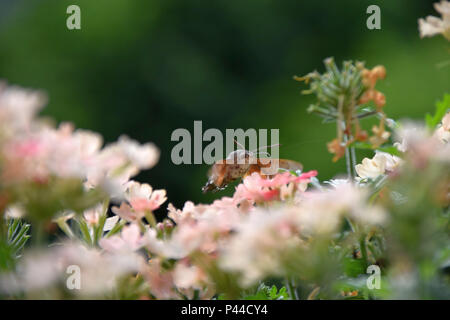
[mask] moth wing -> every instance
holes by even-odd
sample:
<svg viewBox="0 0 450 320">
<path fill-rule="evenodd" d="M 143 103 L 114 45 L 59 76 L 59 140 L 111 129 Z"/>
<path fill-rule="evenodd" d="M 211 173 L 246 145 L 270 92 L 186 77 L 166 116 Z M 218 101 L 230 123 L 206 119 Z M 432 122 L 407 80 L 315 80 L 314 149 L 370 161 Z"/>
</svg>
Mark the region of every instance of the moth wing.
<svg viewBox="0 0 450 320">
<path fill-rule="evenodd" d="M 274 169 L 282 169 L 290 171 L 294 171 L 301 170 L 303 169 L 303 165 L 297 161 L 285 159 L 269 159 L 267 158 L 263 161 L 262 159 L 258 159 L 258 164 L 252 166 L 247 174 L 248 175 L 249 175 L 254 172 L 257 172 L 262 175 L 267 176 L 265 175 L 263 171 L 264 168 L 272 167 L 274 164 L 274 162 L 277 162 L 278 167 Z M 269 177 L 273 177 L 275 175 L 271 174 L 270 175 L 266 175 Z"/>
<path fill-rule="evenodd" d="M 278 159 L 279 163 L 279 168 L 291 171 L 303 170 L 303 165 L 297 161 L 285 159 Z"/>
</svg>

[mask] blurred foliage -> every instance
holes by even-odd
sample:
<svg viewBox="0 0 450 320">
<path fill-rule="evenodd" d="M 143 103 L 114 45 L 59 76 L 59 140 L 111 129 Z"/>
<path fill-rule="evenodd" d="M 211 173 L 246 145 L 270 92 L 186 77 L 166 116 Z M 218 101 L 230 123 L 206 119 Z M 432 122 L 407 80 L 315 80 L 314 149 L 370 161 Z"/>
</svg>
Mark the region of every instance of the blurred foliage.
<svg viewBox="0 0 450 320">
<path fill-rule="evenodd" d="M 16 259 L 20 257 L 22 250 L 30 237 L 29 233 L 30 225 L 25 223 L 19 219 L 9 219 L 4 221 L 6 223 L 1 224 L 0 228 L 5 229 L 0 232 L 0 270 L 7 270 L 11 269 L 15 264 Z"/>
<path fill-rule="evenodd" d="M 436 110 L 433 116 L 432 116 L 428 113 L 426 114 L 426 118 L 425 118 L 428 128 L 434 128 L 438 125 L 448 109 L 450 109 L 450 94 L 446 94 L 442 100 L 443 101 L 438 101 L 436 104 Z"/>
<path fill-rule="evenodd" d="M 44 113 L 57 119 L 74 121 L 75 126 L 100 131 L 108 142 L 114 140 L 123 132 L 140 141 L 153 141 L 161 148 L 161 159 L 157 166 L 138 178 L 158 188 L 166 188 L 170 202 L 178 206 L 188 199 L 198 202 L 209 202 L 214 198 L 233 193 L 232 187 L 217 195 L 203 195 L 200 190 L 206 179 L 207 165 L 173 165 L 170 160 L 170 152 L 175 143 L 170 141 L 171 132 L 179 127 L 193 130 L 193 120 L 203 120 L 203 128 L 280 128 L 281 157 L 301 161 L 306 169 L 318 169 L 320 181 L 344 171 L 344 160 L 332 164 L 325 144 L 336 130 L 333 124 L 320 126 L 320 120 L 306 113 L 306 108 L 313 100 L 300 94 L 298 83 L 292 80 L 293 74 L 302 75 L 321 64 L 324 57 L 333 56 L 338 60 L 365 60 L 367 68 L 381 63 L 387 68 L 387 78 L 379 87 L 387 99 L 385 111 L 389 117 L 398 118 L 407 117 L 422 118 L 425 113 L 433 111 L 433 103 L 448 91 L 450 83 L 449 44 L 438 37 L 420 40 L 417 28 L 417 18 L 433 14 L 432 1 L 375 1 L 371 0 L 317 1 L 221 0 L 210 2 L 195 0 L 95 0 L 8 0 L 0 2 L 0 77 L 18 85 L 45 89 L 51 101 Z M 82 30 L 69 31 L 66 27 L 66 7 L 77 3 L 81 8 Z M 381 8 L 382 30 L 367 30 L 366 25 L 366 7 L 377 3 Z M 359 159 L 371 151 L 358 153 Z"/>
<path fill-rule="evenodd" d="M 269 286 L 262 283 L 255 289 L 255 292 L 247 294 L 245 291 L 240 299 L 247 300 L 287 300 L 291 299 L 291 298 L 285 287 L 281 287 L 279 290 L 275 285 Z M 218 300 L 226 300 L 226 295 L 222 294 L 217 297 Z"/>
</svg>

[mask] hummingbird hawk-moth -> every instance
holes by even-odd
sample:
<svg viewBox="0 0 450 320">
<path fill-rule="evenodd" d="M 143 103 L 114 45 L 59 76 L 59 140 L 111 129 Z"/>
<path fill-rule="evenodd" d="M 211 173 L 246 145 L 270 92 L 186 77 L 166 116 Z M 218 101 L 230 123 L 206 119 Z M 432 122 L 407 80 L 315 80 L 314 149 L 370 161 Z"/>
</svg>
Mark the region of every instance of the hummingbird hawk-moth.
<svg viewBox="0 0 450 320">
<path fill-rule="evenodd" d="M 229 183 L 234 181 L 240 178 L 244 178 L 249 175 L 255 172 L 259 173 L 261 176 L 269 178 L 275 174 L 266 174 L 265 170 L 274 166 L 278 169 L 282 169 L 290 171 L 302 170 L 303 167 L 301 163 L 292 160 L 282 159 L 258 158 L 257 153 L 243 149 L 242 148 L 231 152 L 226 159 L 220 160 L 215 162 L 210 169 L 208 175 L 208 181 L 202 189 L 204 193 L 208 191 L 216 192 L 216 191 L 225 189 Z"/>
</svg>

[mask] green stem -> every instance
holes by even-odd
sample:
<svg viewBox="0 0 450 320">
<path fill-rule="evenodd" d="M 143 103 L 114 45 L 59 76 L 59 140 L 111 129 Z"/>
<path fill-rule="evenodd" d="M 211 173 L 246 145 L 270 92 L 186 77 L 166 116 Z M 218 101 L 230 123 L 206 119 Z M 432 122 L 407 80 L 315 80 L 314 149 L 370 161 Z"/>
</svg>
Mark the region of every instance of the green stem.
<svg viewBox="0 0 450 320">
<path fill-rule="evenodd" d="M 156 228 L 156 226 L 157 222 L 155 217 L 153 213 L 154 212 L 148 211 L 145 212 L 145 217 L 147 221 L 152 228 Z"/>
<path fill-rule="evenodd" d="M 364 264 L 364 269 L 367 269 L 368 263 L 367 249 L 366 246 L 365 235 L 363 234 L 360 239 L 360 243 L 359 241 L 360 246 L 360 250 L 361 254 Z"/>
<path fill-rule="evenodd" d="M 291 300 L 299 300 L 298 294 L 294 285 L 293 286 L 293 282 L 288 278 L 290 277 L 286 277 L 285 280 L 287 290 Z"/>
<path fill-rule="evenodd" d="M 71 239 L 74 239 L 75 237 L 71 229 L 65 220 L 61 219 L 58 219 L 56 222 L 61 230 Z"/>
<path fill-rule="evenodd" d="M 33 224 L 32 227 L 32 241 L 35 247 L 37 247 L 43 245 L 44 241 L 44 234 L 45 236 L 44 230 L 44 226 L 42 222 L 35 222 L 34 226 Z"/>
<path fill-rule="evenodd" d="M 355 157 L 356 157 L 354 148 L 352 146 L 351 148 L 347 147 L 345 149 L 345 155 L 347 172 L 349 181 L 353 183 L 355 179 L 355 171 L 356 161 Z M 350 139 L 350 137 L 346 134 L 344 134 L 344 143 L 347 143 Z"/>
</svg>

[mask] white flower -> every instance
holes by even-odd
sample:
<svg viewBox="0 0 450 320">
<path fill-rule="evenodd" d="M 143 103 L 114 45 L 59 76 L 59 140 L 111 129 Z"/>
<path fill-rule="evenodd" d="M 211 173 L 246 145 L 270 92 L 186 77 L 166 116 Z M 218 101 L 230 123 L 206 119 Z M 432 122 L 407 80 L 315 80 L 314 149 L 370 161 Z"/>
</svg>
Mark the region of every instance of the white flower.
<svg viewBox="0 0 450 320">
<path fill-rule="evenodd" d="M 186 242 L 179 241 L 176 236 L 172 238 L 167 241 L 162 240 L 157 237 L 157 232 L 153 229 L 149 228 L 145 234 L 146 238 L 146 243 L 147 247 L 151 252 L 163 257 L 175 259 L 183 258 L 188 255 L 189 251 L 190 251 Z"/>
<path fill-rule="evenodd" d="M 81 286 L 80 290 L 73 290 L 74 294 L 90 297 L 104 294 L 115 288 L 116 280 L 123 276 L 133 274 L 139 271 L 142 267 L 144 263 L 144 259 L 140 256 L 130 251 L 124 251 L 117 253 L 101 252 L 103 251 L 93 248 L 87 248 L 78 243 L 70 242 L 63 245 L 50 248 L 45 251 L 29 252 L 18 262 L 17 271 L 14 273 L 0 275 L 0 292 L 11 293 L 24 290 L 28 292 L 33 290 L 41 296 L 45 296 L 54 292 L 52 289 L 61 284 L 66 284 L 67 276 L 67 267 L 72 265 L 79 266 L 81 273 Z"/>
<path fill-rule="evenodd" d="M 450 40 L 450 2 L 443 0 L 439 3 L 435 3 L 434 6 L 436 10 L 441 14 L 442 18 L 431 16 L 426 17 L 426 19 L 419 19 L 419 29 L 421 38 L 433 36 L 437 34 L 442 34 L 446 39 Z"/>
<path fill-rule="evenodd" d="M 362 163 L 355 166 L 355 169 L 358 175 L 362 178 L 371 178 L 373 179 L 385 173 L 386 167 L 386 159 L 383 155 L 377 154 L 371 159 L 365 158 L 362 161 Z"/>
<path fill-rule="evenodd" d="M 178 262 L 174 269 L 173 280 L 175 285 L 179 288 L 188 289 L 190 288 L 201 289 L 201 283 L 204 279 L 204 275 L 202 271 L 198 267 L 181 262 Z"/>
<path fill-rule="evenodd" d="M 0 116 L 1 130 L 9 134 L 18 133 L 23 133 L 23 130 L 28 130 L 30 127 L 35 116 L 43 107 L 46 101 L 46 97 L 42 92 L 27 90 L 14 86 L 8 86 L 4 83 L 0 82 Z"/>
<path fill-rule="evenodd" d="M 349 180 L 344 178 L 339 178 L 335 179 L 331 179 L 328 181 L 323 182 L 327 184 L 328 184 L 335 188 L 341 185 L 344 185 L 349 183 Z"/>
<path fill-rule="evenodd" d="M 377 150 L 375 155 L 379 155 L 384 157 L 386 161 L 386 165 L 385 166 L 386 172 L 391 172 L 395 170 L 397 168 L 403 163 L 403 160 L 400 158 L 394 155 L 388 154 L 390 153 L 382 152 Z"/>
<path fill-rule="evenodd" d="M 118 222 L 119 220 L 119 216 L 114 216 L 106 219 L 104 226 L 103 231 L 109 231 L 113 229 Z"/>
<path fill-rule="evenodd" d="M 120 236 L 116 235 L 108 238 L 102 238 L 99 243 L 101 247 L 107 251 L 112 252 L 135 251 L 139 249 L 146 244 L 145 238 L 141 235 L 140 230 L 137 224 L 131 224 L 128 226 L 124 226 L 121 232 Z"/>
<path fill-rule="evenodd" d="M 435 132 L 434 134 L 439 140 L 445 144 L 446 143 L 450 142 L 450 112 L 448 112 L 443 118 L 439 127 Z"/>
<path fill-rule="evenodd" d="M 130 203 L 132 207 L 136 212 L 149 210 L 152 211 L 158 208 L 167 200 L 166 193 L 164 189 L 155 190 L 148 184 L 144 183 L 142 184 L 135 181 L 129 181 L 126 185 L 125 199 Z"/>
<path fill-rule="evenodd" d="M 140 198 L 149 199 L 151 196 L 153 191 L 152 187 L 148 184 L 146 183 L 142 183 L 142 184 L 136 181 L 129 181 L 126 185 L 125 199 L 129 202 L 133 199 L 136 198 Z"/>
<path fill-rule="evenodd" d="M 84 211 L 83 214 L 84 220 L 87 222 L 88 226 L 94 226 L 98 223 L 99 219 L 102 214 L 103 208 L 102 204 L 98 204 L 98 205 L 94 207 Z"/>
<path fill-rule="evenodd" d="M 126 136 L 121 136 L 118 141 L 118 145 L 124 153 L 131 163 L 140 169 L 148 169 L 154 166 L 157 162 L 159 158 L 160 153 L 158 148 L 152 143 L 148 143 L 141 145 L 136 141 L 131 139 Z"/>
<path fill-rule="evenodd" d="M 396 131 L 397 139 L 404 140 L 407 147 L 407 153 L 409 154 L 409 158 L 413 161 L 415 165 L 419 167 L 426 164 L 431 159 L 440 161 L 449 162 L 450 160 L 450 144 L 443 143 L 439 138 L 439 133 L 432 135 L 429 132 L 422 124 L 411 122 L 403 123 L 402 127 Z M 448 125 L 446 117 L 441 125 L 445 128 Z"/>
<path fill-rule="evenodd" d="M 22 218 L 24 215 L 24 210 L 22 206 L 20 205 L 13 205 L 6 208 L 5 213 L 7 217 L 12 218 Z"/>
<path fill-rule="evenodd" d="M 383 174 L 391 172 L 395 170 L 403 161 L 402 159 L 398 157 L 385 152 L 377 151 L 375 155 L 372 159 L 364 158 L 361 164 L 356 165 L 355 169 L 360 178 L 371 178 L 373 179 Z"/>
<path fill-rule="evenodd" d="M 396 147 L 398 151 L 402 152 L 406 152 L 407 150 L 406 140 L 404 139 L 403 138 L 401 142 L 396 142 L 392 145 L 394 145 L 394 147 Z"/>
<path fill-rule="evenodd" d="M 253 212 L 239 224 L 236 227 L 236 232 L 229 241 L 224 244 L 220 255 L 219 266 L 225 270 L 241 273 L 240 281 L 242 286 L 247 287 L 253 284 L 269 275 L 282 276 L 284 272 L 280 256 L 290 248 L 294 248 L 301 244 L 301 240 L 293 235 L 289 226 L 289 214 L 282 210 L 272 211 L 258 210 Z"/>
</svg>

